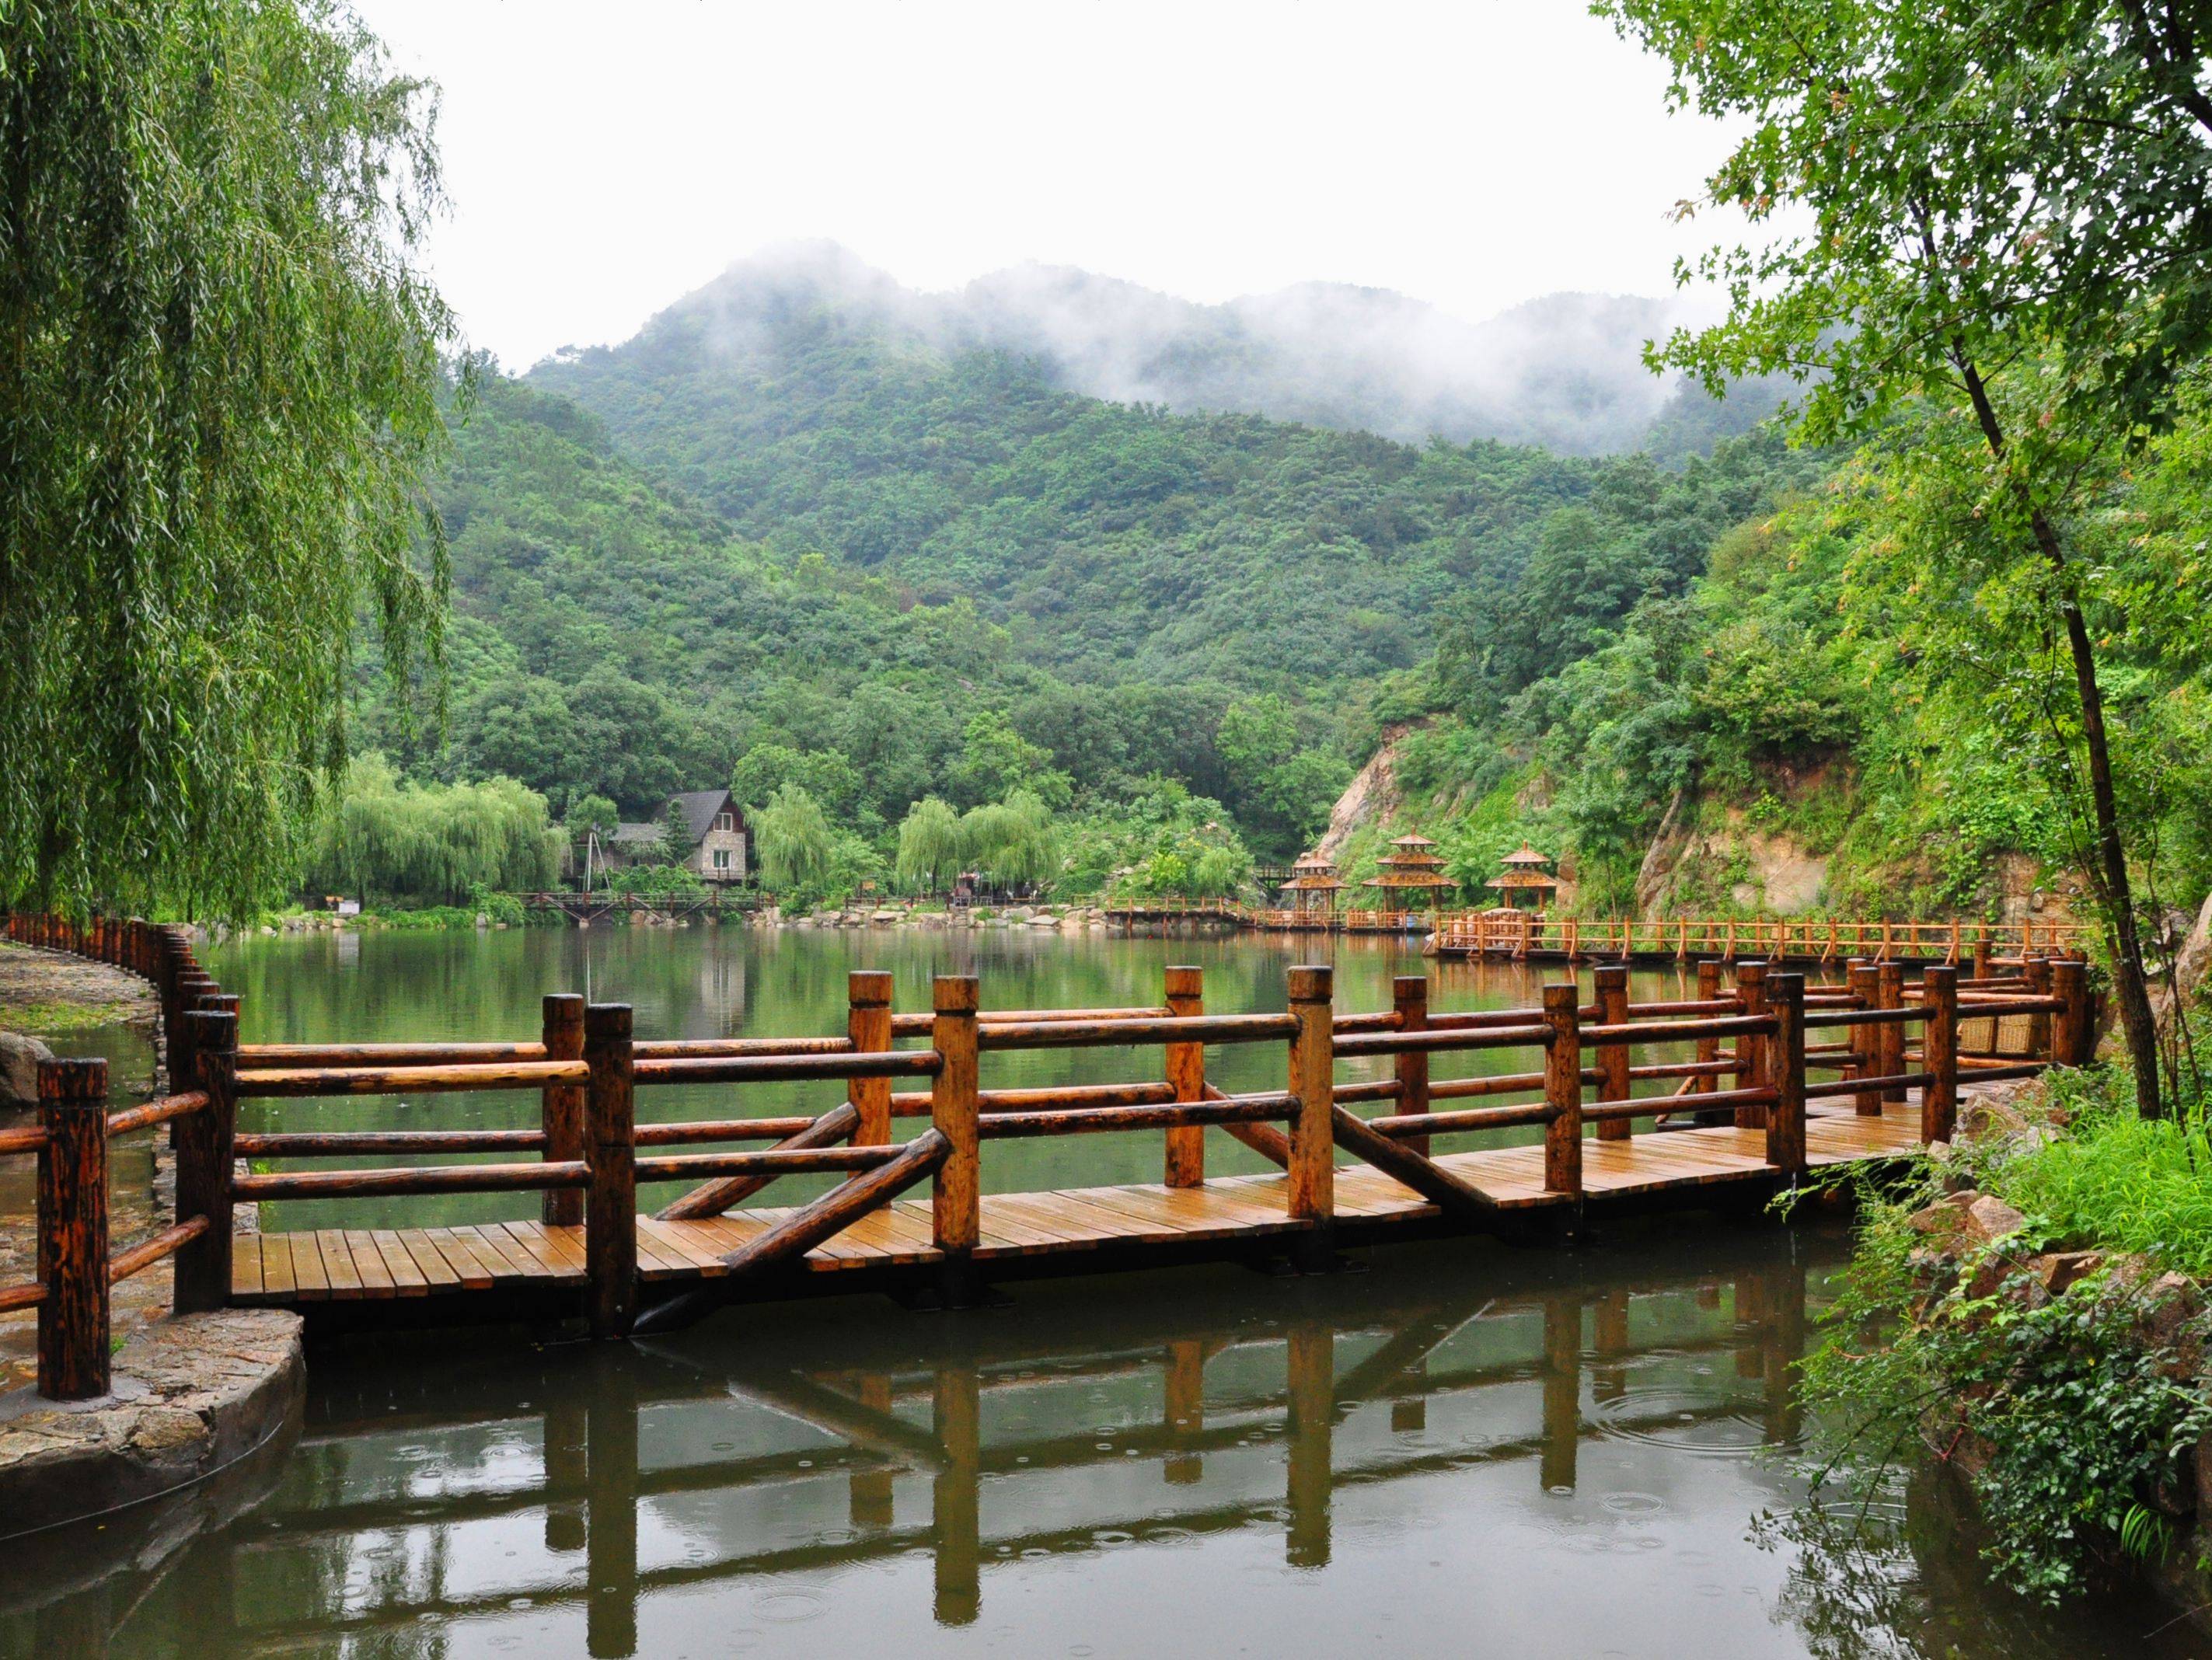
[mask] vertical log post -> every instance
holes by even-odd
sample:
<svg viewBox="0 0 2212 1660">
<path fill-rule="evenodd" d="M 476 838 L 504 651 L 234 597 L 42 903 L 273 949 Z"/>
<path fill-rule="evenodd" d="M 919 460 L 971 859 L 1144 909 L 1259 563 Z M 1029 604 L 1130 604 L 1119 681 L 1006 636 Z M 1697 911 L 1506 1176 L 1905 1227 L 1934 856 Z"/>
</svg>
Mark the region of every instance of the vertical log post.
<svg viewBox="0 0 2212 1660">
<path fill-rule="evenodd" d="M 2074 1066 L 2087 1064 L 2093 1032 L 2089 1005 L 2087 964 L 2077 959 L 2067 957 L 2051 963 L 2053 993 L 2066 1005 L 2055 1019 L 2051 1060 L 2059 1065 Z"/>
<path fill-rule="evenodd" d="M 1985 925 L 1978 925 L 1972 949 L 1972 977 L 1978 981 L 1991 977 L 1991 946 Z"/>
<path fill-rule="evenodd" d="M 1956 969 L 1933 964 L 1923 972 L 1923 1068 L 1932 1076 L 1923 1094 L 1921 1137 L 1925 1145 L 1949 1141 L 1954 1134 L 1958 1093 L 1959 1012 Z"/>
<path fill-rule="evenodd" d="M 1629 970 L 1625 964 L 1601 965 L 1595 970 L 1595 995 L 1600 1025 L 1622 1025 L 1628 1021 Z M 1595 1060 L 1600 1079 L 1596 1099 L 1610 1102 L 1630 1098 L 1630 1049 L 1626 1044 L 1609 1044 L 1597 1049 Z M 1627 1119 L 1609 1119 L 1600 1122 L 1595 1134 L 1600 1140 L 1629 1140 L 1633 1126 Z"/>
<path fill-rule="evenodd" d="M 1768 1006 L 1777 1023 L 1770 1052 L 1770 1068 L 1777 1098 L 1769 1112 L 1766 1130 L 1766 1161 L 1782 1173 L 1794 1177 L 1807 1169 L 1805 1067 L 1804 982 L 1802 973 L 1769 974 L 1764 988 Z"/>
<path fill-rule="evenodd" d="M 2027 1054 L 2033 1059 L 2047 1059 L 2051 1052 L 2052 1019 L 2047 1012 L 2039 1012 L 2028 1016 Z M 2039 998 L 2050 995 L 2051 989 L 2051 965 L 2049 958 L 2039 954 L 2025 957 L 2023 966 L 2029 996 Z"/>
<path fill-rule="evenodd" d="M 934 979 L 933 1043 L 941 1064 L 932 1089 L 932 1123 L 951 1149 L 935 1173 L 933 1186 L 933 1238 L 945 1258 L 945 1287 L 950 1301 L 964 1298 L 969 1256 L 980 1239 L 980 1148 L 978 1134 L 977 979 L 969 976 L 939 976 Z"/>
<path fill-rule="evenodd" d="M 69 1059 L 38 1062 L 37 1086 L 46 1146 L 39 1155 L 38 1225 L 46 1294 L 37 1310 L 38 1393 L 52 1402 L 72 1402 L 105 1395 L 110 1388 L 109 1226 L 107 1208 L 106 1061 Z"/>
<path fill-rule="evenodd" d="M 1287 1173 L 1288 1211 L 1293 1218 L 1313 1220 L 1325 1235 L 1334 1218 L 1334 1043 L 1332 1025 L 1333 970 L 1325 964 L 1293 966 L 1289 972 L 1289 1010 L 1297 1024 L 1288 1057 L 1288 1088 L 1299 1104 L 1290 1124 L 1291 1149 Z"/>
<path fill-rule="evenodd" d="M 1716 959 L 1702 958 L 1697 964 L 1697 1000 L 1709 1004 L 1721 1000 L 1722 964 Z M 1715 1063 L 1720 1059 L 1719 1039 L 1711 1036 L 1696 1039 L 1693 1058 L 1700 1063 Z M 1701 1126 L 1733 1122 L 1733 1113 L 1709 1110 L 1696 1113 L 1694 1122 Z M 1691 1079 L 1690 1093 L 1693 1095 L 1718 1091 L 1717 1077 L 1708 1075 Z"/>
<path fill-rule="evenodd" d="M 1164 1183 L 1170 1188 L 1193 1188 L 1204 1185 L 1205 1130 L 1201 1125 L 1171 1128 L 1165 1132 Z M 1195 1043 L 1170 1043 L 1164 1046 L 1166 1081 L 1173 1087 L 1176 1102 L 1200 1102 L 1205 1099 L 1204 1045 Z M 1170 965 L 1164 970 L 1164 1002 L 1172 1017 L 1194 1017 L 1203 1014 L 1203 970 L 1195 965 Z"/>
<path fill-rule="evenodd" d="M 1844 1028 L 1850 1048 L 1850 1075 L 1856 1079 L 1879 1074 L 1877 1028 L 1870 1025 L 1854 1025 Z M 1878 970 L 1871 961 L 1855 958 L 1848 970 L 1848 984 L 1860 1008 L 1872 1009 L 1879 1006 Z M 1858 1116 L 1879 1116 L 1882 1110 L 1880 1091 L 1863 1091 L 1853 1095 L 1854 1110 Z"/>
<path fill-rule="evenodd" d="M 884 970 L 855 970 L 849 972 L 848 1035 L 856 1054 L 887 1051 L 892 1048 L 892 975 Z M 855 1146 L 887 1146 L 892 1142 L 891 1079 L 884 1077 L 849 1079 L 850 1096 L 859 1118 L 852 1140 Z"/>
<path fill-rule="evenodd" d="M 1763 1088 L 1771 1081 L 1766 1037 L 1758 1033 L 1740 1033 L 1735 1045 L 1737 1088 Z M 1744 1016 L 1759 1016 L 1765 1013 L 1765 982 L 1769 968 L 1763 961 L 1738 961 L 1736 967 L 1736 992 Z M 1767 1109 L 1755 1105 L 1737 1107 L 1733 1122 L 1740 1128 L 1763 1128 L 1767 1122 Z"/>
<path fill-rule="evenodd" d="M 1545 1078 L 1546 1103 L 1549 1110 L 1545 1143 L 1545 1190 L 1581 1196 L 1583 1151 L 1578 982 L 1571 981 L 1542 987 L 1543 1020 L 1549 1031 L 1546 1041 Z"/>
<path fill-rule="evenodd" d="M 1402 1051 L 1395 1055 L 1395 1075 L 1400 1091 L 1394 1110 L 1398 1116 L 1426 1115 L 1431 1108 L 1431 1054 L 1427 1050 Z M 1393 1002 L 1400 1032 L 1428 1030 L 1429 982 L 1426 976 L 1401 976 L 1393 979 Z M 1404 1138 L 1400 1144 L 1425 1158 L 1431 1153 L 1431 1138 L 1423 1135 Z"/>
<path fill-rule="evenodd" d="M 1893 1021 L 1876 1027 L 1879 1076 L 1898 1076 L 1905 1072 L 1906 1045 L 1904 1025 Z M 1876 975 L 1877 1006 L 1884 1011 L 1895 1011 L 1903 1008 L 1903 969 L 1900 962 L 1887 959 L 1878 965 Z M 1881 1092 L 1883 1104 L 1902 1104 L 1907 1096 L 1905 1085 L 1892 1085 Z"/>
<path fill-rule="evenodd" d="M 627 1004 L 592 1004 L 585 1011 L 584 1055 L 591 1073 L 586 1106 L 585 1151 L 590 1177 L 586 1210 L 586 1316 L 592 1337 L 603 1341 L 627 1336 L 636 1309 L 637 1242 L 632 1008 Z"/>
<path fill-rule="evenodd" d="M 207 1311 L 225 1307 L 230 1292 L 234 1221 L 233 1183 L 237 1107 L 236 1082 L 237 1018 L 235 997 L 208 993 L 185 1018 L 196 1087 L 208 1095 L 207 1107 L 177 1122 L 175 1213 L 181 1220 L 204 1214 L 208 1229 L 180 1247 L 173 1260 L 173 1309 L 180 1313 Z"/>
<path fill-rule="evenodd" d="M 585 1117 L 588 1085 L 545 1085 L 541 1091 L 541 1126 L 546 1140 L 543 1158 L 547 1162 L 570 1162 L 585 1159 Z M 548 1061 L 573 1061 L 583 1058 L 585 1045 L 585 1002 L 577 994 L 553 994 L 544 996 L 541 1007 L 542 1040 Z M 585 1223 L 586 1193 L 572 1188 L 546 1190 L 542 1194 L 541 1220 L 548 1226 L 576 1226 Z"/>
</svg>

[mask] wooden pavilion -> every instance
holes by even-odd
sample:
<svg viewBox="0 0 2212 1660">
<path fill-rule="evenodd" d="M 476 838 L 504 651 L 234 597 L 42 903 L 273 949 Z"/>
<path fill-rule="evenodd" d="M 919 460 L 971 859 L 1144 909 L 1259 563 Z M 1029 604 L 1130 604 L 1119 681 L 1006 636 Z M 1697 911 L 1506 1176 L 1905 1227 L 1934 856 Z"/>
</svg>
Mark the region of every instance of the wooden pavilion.
<svg viewBox="0 0 2212 1660">
<path fill-rule="evenodd" d="M 1485 885 L 1499 892 L 1503 908 L 1542 910 L 1554 896 L 1561 883 L 1548 869 L 1555 861 L 1525 842 L 1518 851 L 1503 859 L 1504 873 Z M 1528 903 L 1522 902 L 1523 894 L 1530 896 Z"/>
<path fill-rule="evenodd" d="M 1318 918 L 1334 915 L 1337 895 L 1344 885 L 1337 876 L 1334 864 L 1321 856 L 1317 851 L 1305 854 L 1294 863 L 1292 877 L 1281 884 L 1280 891 L 1287 897 L 1290 909 Z"/>
<path fill-rule="evenodd" d="M 1391 909 L 1411 910 L 1433 907 L 1438 893 L 1457 887 L 1457 883 L 1443 871 L 1443 862 L 1434 851 L 1437 843 L 1415 833 L 1395 838 L 1391 844 L 1393 852 L 1378 859 L 1378 873 L 1365 884 L 1382 890 Z"/>
</svg>

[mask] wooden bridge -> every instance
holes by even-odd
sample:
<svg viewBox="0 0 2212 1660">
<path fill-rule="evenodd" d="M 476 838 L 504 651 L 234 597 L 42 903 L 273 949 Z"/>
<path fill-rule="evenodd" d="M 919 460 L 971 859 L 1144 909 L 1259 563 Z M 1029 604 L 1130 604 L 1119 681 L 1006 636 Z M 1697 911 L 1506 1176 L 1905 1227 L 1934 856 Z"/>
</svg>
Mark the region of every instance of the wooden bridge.
<svg viewBox="0 0 2212 1660">
<path fill-rule="evenodd" d="M 629 1006 L 550 995 L 535 1038 L 431 1044 L 238 1044 L 236 1002 L 198 968 L 181 933 L 138 924 L 15 917 L 9 935 L 145 971 L 160 993 L 171 1076 L 191 1086 L 126 1114 L 106 1114 L 103 1062 L 46 1062 L 40 1126 L 0 1135 L 0 1152 L 40 1154 L 40 1280 L 0 1289 L 0 1307 L 39 1310 L 41 1391 L 64 1400 L 106 1391 L 109 1283 L 172 1252 L 179 1310 L 251 1303 L 394 1321 L 575 1316 L 601 1339 L 677 1324 L 722 1301 L 875 1285 L 965 1304 L 1019 1274 L 1236 1255 L 1325 1269 L 1339 1246 L 1424 1230 L 1572 1236 L 1588 1213 L 1680 1203 L 1755 1202 L 1826 1166 L 1888 1158 L 1951 1134 L 1961 1087 L 2087 1058 L 2096 1025 L 2083 961 L 2030 958 L 2015 974 L 1968 978 L 1939 963 L 1907 986 L 1899 963 L 1856 964 L 1845 984 L 1812 987 L 1759 961 L 1700 964 L 1695 999 L 1633 1004 L 1625 965 L 1601 967 L 1590 1004 L 1572 981 L 1545 987 L 1539 1008 L 1433 1012 L 1425 976 L 1400 977 L 1390 1010 L 1337 1012 L 1327 967 L 1293 968 L 1284 1012 L 1209 1016 L 1197 969 L 1169 969 L 1158 1007 L 983 1012 L 974 977 L 939 976 L 930 1012 L 894 1012 L 887 973 L 854 973 L 844 1035 L 636 1041 Z M 538 1128 L 245 1133 L 236 1128 L 241 1099 L 523 1090 L 540 1098 Z M 234 1236 L 240 1201 L 538 1191 L 538 1219 L 492 1225 Z M 1006 1139 L 1140 1131 L 1164 1135 L 1161 1183 L 985 1195 L 984 1145 Z M 107 1250 L 105 1167 L 108 1136 L 169 1122 L 177 1145 L 179 1225 L 120 1256 Z M 662 1085 L 833 1083 L 840 1102 L 820 1116 L 639 1123 L 635 1091 Z M 1104 1047 L 1160 1052 L 1161 1078 L 1042 1089 L 984 1088 L 983 1059 L 1004 1050 Z M 1284 1089 L 1228 1095 L 1206 1081 L 1206 1049 L 1232 1043 L 1282 1046 Z M 1207 1177 L 1206 1130 L 1227 1133 L 1279 1167 L 1273 1176 Z M 842 1176 L 828 1195 L 795 1207 L 733 1209 L 783 1176 Z M 1433 1055 L 1492 1049 L 1526 1055 L 1528 1070 L 1435 1079 Z M 287 1160 L 490 1154 L 499 1162 L 246 1171 Z M 1540 1143 L 1434 1155 L 1436 1137 L 1540 1128 Z M 635 1207 L 640 1181 L 702 1183 L 650 1218 Z M 1390 1075 L 1338 1082 L 1341 1061 Z M 894 1135 L 898 1117 L 930 1120 L 911 1140 Z"/>
</svg>

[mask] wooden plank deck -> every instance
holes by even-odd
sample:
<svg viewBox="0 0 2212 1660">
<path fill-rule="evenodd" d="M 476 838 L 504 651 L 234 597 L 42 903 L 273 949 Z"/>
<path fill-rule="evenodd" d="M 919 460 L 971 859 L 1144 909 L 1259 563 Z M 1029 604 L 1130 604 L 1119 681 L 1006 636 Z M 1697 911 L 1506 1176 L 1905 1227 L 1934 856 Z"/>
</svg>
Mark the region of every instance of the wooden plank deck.
<svg viewBox="0 0 2212 1660">
<path fill-rule="evenodd" d="M 462 1227 L 391 1230 L 329 1229 L 240 1237 L 234 1245 L 233 1301 L 240 1304 L 295 1306 L 326 1301 L 433 1297 L 465 1292 L 582 1287 L 585 1277 L 580 1229 L 523 1221 Z M 1310 1225 L 1287 1216 L 1283 1175 L 1217 1177 L 1194 1189 L 1146 1184 L 983 1195 L 978 1262 L 1127 1247 L 1196 1245 L 1292 1234 Z M 1590 1207 L 1692 1186 L 1720 1186 L 1767 1179 L 1763 1131 L 1719 1126 L 1583 1142 L 1584 1191 Z M 786 1208 L 755 1208 L 695 1223 L 640 1220 L 639 1278 L 648 1284 L 717 1276 L 727 1271 L 721 1257 L 792 1213 Z M 806 1254 L 805 1268 L 823 1276 L 859 1269 L 927 1267 L 941 1260 L 933 1243 L 927 1197 L 897 1201 Z M 1846 1111 L 1817 1112 L 1808 1119 L 1808 1163 L 1815 1168 L 1899 1155 L 1917 1144 L 1919 1107 L 1908 1103 L 1866 1117 Z M 1566 1202 L 1542 1189 L 1542 1147 L 1529 1146 L 1443 1154 L 1436 1160 L 1488 1195 L 1503 1209 L 1534 1211 Z M 1437 1208 L 1371 1166 L 1353 1164 L 1336 1171 L 1336 1219 L 1370 1234 L 1438 1217 Z"/>
</svg>

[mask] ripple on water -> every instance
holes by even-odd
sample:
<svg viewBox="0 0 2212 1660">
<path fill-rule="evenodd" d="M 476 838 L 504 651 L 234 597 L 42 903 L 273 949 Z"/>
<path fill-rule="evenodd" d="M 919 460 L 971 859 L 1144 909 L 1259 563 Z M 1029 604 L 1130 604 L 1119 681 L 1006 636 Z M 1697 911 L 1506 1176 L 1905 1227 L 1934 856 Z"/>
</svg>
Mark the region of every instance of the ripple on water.
<svg viewBox="0 0 2212 1660">
<path fill-rule="evenodd" d="M 1665 1514 L 1668 1508 L 1665 1500 L 1656 1494 L 1630 1491 L 1607 1493 L 1598 1500 L 1605 1510 L 1617 1516 L 1641 1518 Z"/>
<path fill-rule="evenodd" d="M 792 1588 L 761 1593 L 753 1599 L 752 1610 L 757 1617 L 775 1623 L 798 1623 L 820 1618 L 829 1611 L 831 1600 L 826 1593 L 810 1588 Z"/>
<path fill-rule="evenodd" d="M 1702 1456 L 1742 1457 L 1769 1444 L 1764 1426 L 1748 1412 L 1727 1408 L 1707 1396 L 1683 1390 L 1656 1388 L 1632 1390 L 1598 1404 L 1592 1417 L 1605 1435 Z"/>
</svg>

